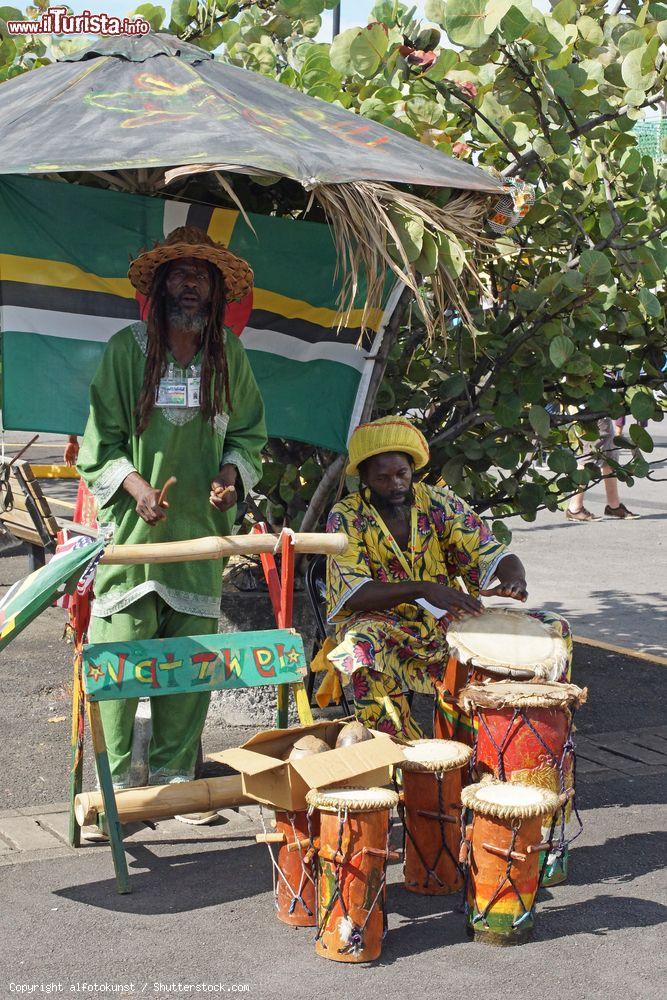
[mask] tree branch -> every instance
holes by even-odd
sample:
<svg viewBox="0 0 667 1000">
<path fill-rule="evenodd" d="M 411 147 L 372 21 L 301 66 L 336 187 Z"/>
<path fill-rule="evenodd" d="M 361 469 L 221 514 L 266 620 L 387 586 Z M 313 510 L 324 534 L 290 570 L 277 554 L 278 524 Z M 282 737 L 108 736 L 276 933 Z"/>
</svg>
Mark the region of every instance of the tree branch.
<svg viewBox="0 0 667 1000">
<path fill-rule="evenodd" d="M 447 87 L 439 81 L 433 81 L 427 78 L 423 78 L 442 96 L 452 96 L 468 107 L 472 112 L 484 122 L 503 143 L 509 150 L 515 158 L 520 159 L 522 154 L 518 148 L 473 102 L 461 91 L 453 86 Z"/>
</svg>

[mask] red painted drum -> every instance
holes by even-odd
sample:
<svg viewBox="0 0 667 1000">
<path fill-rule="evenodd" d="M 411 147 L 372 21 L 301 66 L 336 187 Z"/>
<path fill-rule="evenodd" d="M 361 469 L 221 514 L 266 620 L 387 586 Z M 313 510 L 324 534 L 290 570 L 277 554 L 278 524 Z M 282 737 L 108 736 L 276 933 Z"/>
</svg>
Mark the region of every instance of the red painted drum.
<svg viewBox="0 0 667 1000">
<path fill-rule="evenodd" d="M 319 816 L 315 813 L 310 817 L 306 811 L 292 812 L 277 811 L 275 815 L 275 832 L 257 835 L 257 841 L 268 843 L 274 875 L 274 892 L 278 920 L 293 926 L 316 926 L 316 855 L 315 839 L 319 832 Z M 277 845 L 277 858 L 273 853 L 272 844 Z"/>
<path fill-rule="evenodd" d="M 311 790 L 306 796 L 308 804 L 320 813 L 320 833 L 318 859 L 316 952 L 322 957 L 341 962 L 358 963 L 373 961 L 380 956 L 387 925 L 385 900 L 387 861 L 391 853 L 389 848 L 390 812 L 397 805 L 398 796 L 395 792 L 380 788 L 350 789 Z"/>
<path fill-rule="evenodd" d="M 535 914 L 534 909 L 540 871 L 540 853 L 547 845 L 541 842 L 540 831 L 545 818 L 553 813 L 558 805 L 558 798 L 553 792 L 520 783 L 488 780 L 462 789 L 462 804 L 472 811 L 472 821 L 467 827 L 460 858 L 467 864 L 466 920 L 468 932 L 475 940 L 496 945 L 518 945 L 526 942 L 532 936 Z"/>
<path fill-rule="evenodd" d="M 402 801 L 399 807 L 404 826 L 404 884 L 406 889 L 416 893 L 431 895 L 453 893 L 463 886 L 463 874 L 458 860 L 461 818 L 461 791 L 463 780 L 463 769 L 472 757 L 472 749 L 465 744 L 449 740 L 416 740 L 404 747 L 405 761 L 400 765 L 403 785 Z"/>
<path fill-rule="evenodd" d="M 560 822 L 553 846 L 554 859 L 564 855 L 567 846 L 565 827 L 571 811 L 571 801 L 574 796 L 574 749 L 572 739 L 572 721 L 575 710 L 586 701 L 588 691 L 570 683 L 536 683 L 496 682 L 466 686 L 459 695 L 460 706 L 477 721 L 477 735 L 474 765 L 478 775 L 491 774 L 502 780 L 516 780 L 547 789 L 562 797 L 562 803 L 553 821 Z M 557 879 L 551 878 L 549 883 L 554 885 Z"/>
</svg>

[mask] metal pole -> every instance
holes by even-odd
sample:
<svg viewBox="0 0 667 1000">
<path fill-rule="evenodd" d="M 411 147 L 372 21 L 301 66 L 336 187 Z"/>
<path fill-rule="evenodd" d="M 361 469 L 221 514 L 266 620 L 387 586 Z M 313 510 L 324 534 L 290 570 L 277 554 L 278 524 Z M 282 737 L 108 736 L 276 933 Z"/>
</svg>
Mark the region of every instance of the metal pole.
<svg viewBox="0 0 667 1000">
<path fill-rule="evenodd" d="M 339 3 L 333 10 L 333 20 L 332 41 L 340 32 L 341 3 Z"/>
</svg>

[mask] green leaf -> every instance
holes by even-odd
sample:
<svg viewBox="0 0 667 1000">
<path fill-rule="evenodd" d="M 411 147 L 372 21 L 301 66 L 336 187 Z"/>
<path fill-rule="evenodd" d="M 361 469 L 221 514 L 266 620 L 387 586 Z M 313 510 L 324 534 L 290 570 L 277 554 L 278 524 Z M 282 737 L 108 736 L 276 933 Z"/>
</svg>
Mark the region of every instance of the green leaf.
<svg viewBox="0 0 667 1000">
<path fill-rule="evenodd" d="M 648 317 L 657 318 L 662 315 L 662 307 L 660 301 L 655 294 L 646 288 L 640 288 L 638 295 L 639 300 Z"/>
<path fill-rule="evenodd" d="M 424 8 L 424 15 L 426 19 L 442 26 L 444 25 L 446 4 L 444 0 L 426 0 Z"/>
<path fill-rule="evenodd" d="M 387 51 L 388 45 L 388 38 L 386 30 L 382 25 L 376 23 L 363 29 L 351 28 L 338 35 L 331 44 L 330 55 L 331 64 L 337 71 L 346 76 L 357 74 L 365 78 L 370 78 L 376 73 Z"/>
<path fill-rule="evenodd" d="M 644 452 L 649 453 L 653 451 L 654 447 L 654 443 L 652 439 L 645 429 L 638 424 L 632 424 L 629 429 L 629 434 L 634 444 Z"/>
<path fill-rule="evenodd" d="M 550 418 L 548 413 L 544 407 L 540 405 L 532 405 L 529 410 L 529 421 L 536 434 L 543 438 L 548 437 L 550 430 Z"/>
<path fill-rule="evenodd" d="M 420 216 L 407 213 L 392 207 L 389 211 L 390 219 L 396 230 L 401 245 L 410 264 L 415 262 L 421 254 L 424 234 L 424 221 Z"/>
<path fill-rule="evenodd" d="M 511 531 L 502 520 L 493 520 L 492 525 L 492 531 L 495 537 L 501 544 L 508 545 L 511 543 L 512 535 Z"/>
<path fill-rule="evenodd" d="M 566 25 L 573 22 L 576 17 L 578 6 L 575 0 L 562 0 L 551 10 L 551 16 L 562 25 Z"/>
<path fill-rule="evenodd" d="M 445 399 L 452 399 L 458 397 L 464 392 L 466 383 L 465 378 L 461 373 L 456 373 L 450 377 L 440 385 L 439 394 Z"/>
<path fill-rule="evenodd" d="M 629 89 L 645 92 L 649 90 L 655 80 L 656 74 L 654 69 L 647 72 L 643 69 L 642 61 L 648 50 L 648 46 L 644 45 L 631 51 L 623 60 L 621 67 L 621 72 L 623 80 Z"/>
<path fill-rule="evenodd" d="M 415 262 L 415 267 L 418 272 L 425 276 L 433 274 L 437 268 L 438 258 L 438 244 L 432 235 L 425 231 L 423 235 L 422 248 L 420 255 Z"/>
<path fill-rule="evenodd" d="M 558 368 L 563 367 L 575 351 L 575 344 L 567 336 L 559 335 L 550 342 L 549 349 L 549 355 L 553 365 Z"/>
<path fill-rule="evenodd" d="M 547 466 L 554 472 L 558 474 L 570 474 L 576 471 L 577 467 L 577 463 L 574 455 L 569 450 L 562 448 L 558 448 L 549 454 L 547 458 Z"/>
<path fill-rule="evenodd" d="M 455 457 L 447 461 L 442 468 L 442 474 L 445 484 L 454 488 L 461 481 L 463 472 L 463 457 Z"/>
<path fill-rule="evenodd" d="M 588 279 L 597 282 L 607 276 L 611 269 L 611 262 L 604 253 L 594 250 L 586 250 L 582 252 L 580 259 L 580 266 Z"/>
<path fill-rule="evenodd" d="M 591 45 L 600 46 L 604 39 L 603 31 L 598 21 L 591 17 L 587 16 L 582 16 L 576 21 L 576 25 L 579 36 Z"/>
<path fill-rule="evenodd" d="M 457 238 L 451 235 L 447 236 L 440 234 L 438 240 L 439 259 L 451 274 L 458 277 L 462 274 L 465 264 L 466 256 Z"/>
<path fill-rule="evenodd" d="M 640 390 L 635 392 L 630 402 L 630 410 L 635 419 L 642 422 L 650 420 L 654 416 L 655 410 L 655 403 L 651 394 Z"/>
<path fill-rule="evenodd" d="M 445 10 L 443 25 L 451 41 L 459 45 L 475 49 L 484 45 L 491 35 L 485 31 L 484 23 L 486 8 L 486 0 L 448 0 Z"/>
<path fill-rule="evenodd" d="M 520 38 L 524 37 L 532 22 L 515 6 L 512 6 L 501 20 L 500 25 L 501 30 L 504 37 L 507 41 L 512 42 Z"/>
</svg>

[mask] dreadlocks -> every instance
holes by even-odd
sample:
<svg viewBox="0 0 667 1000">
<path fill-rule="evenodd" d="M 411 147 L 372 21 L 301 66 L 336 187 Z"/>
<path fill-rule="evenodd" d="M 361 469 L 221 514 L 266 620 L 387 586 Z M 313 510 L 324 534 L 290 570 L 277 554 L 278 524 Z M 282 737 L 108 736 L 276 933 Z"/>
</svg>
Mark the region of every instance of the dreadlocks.
<svg viewBox="0 0 667 1000">
<path fill-rule="evenodd" d="M 215 416 L 221 413 L 225 404 L 228 411 L 232 411 L 229 383 L 229 373 L 224 341 L 225 336 L 223 323 L 226 303 L 224 279 L 219 269 L 210 262 L 206 261 L 210 276 L 211 292 L 207 318 L 204 325 L 202 336 L 203 353 L 201 376 L 201 415 L 212 424 Z M 166 285 L 170 260 L 157 269 L 152 286 L 147 324 L 147 357 L 143 384 L 136 410 L 138 436 L 146 429 L 154 406 L 159 383 L 166 371 L 168 311 L 168 299 Z"/>
</svg>

